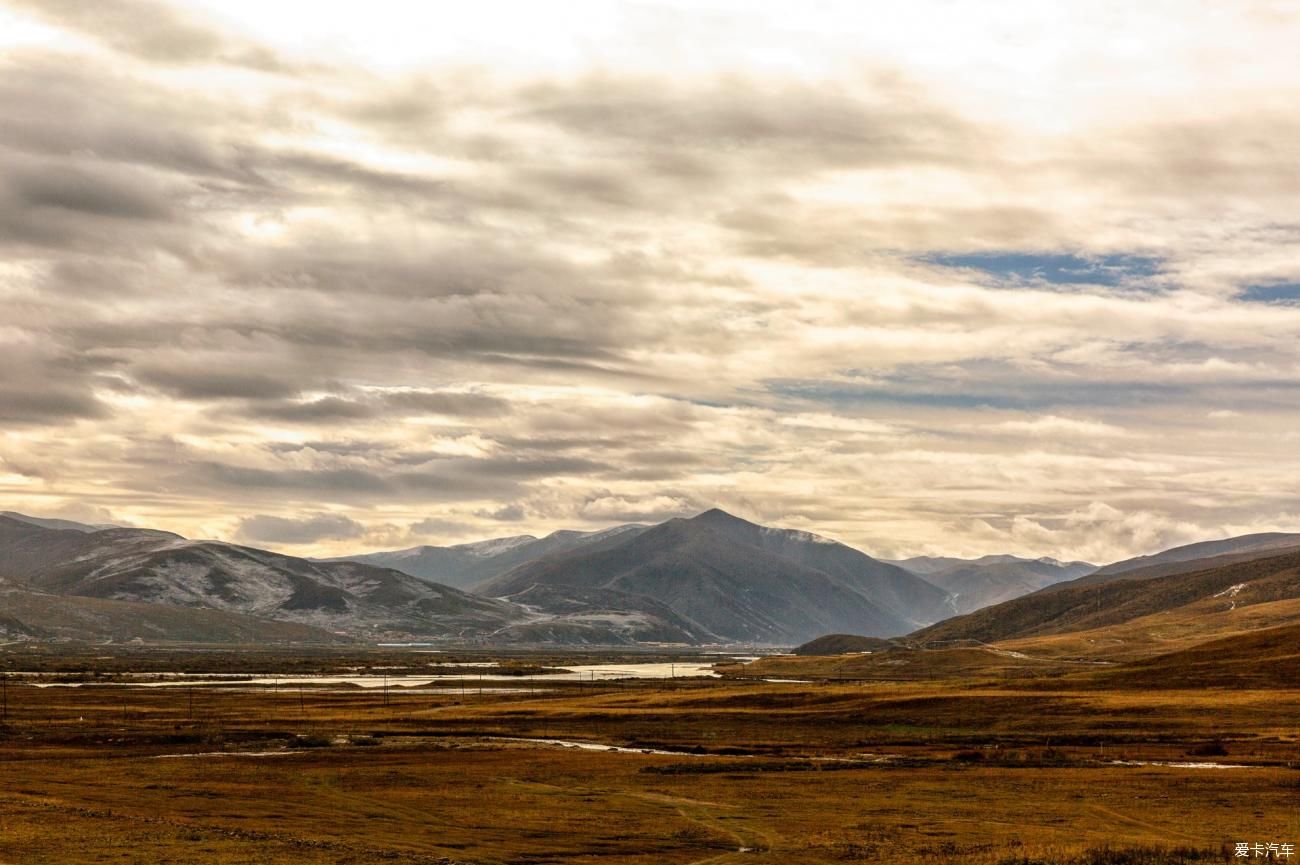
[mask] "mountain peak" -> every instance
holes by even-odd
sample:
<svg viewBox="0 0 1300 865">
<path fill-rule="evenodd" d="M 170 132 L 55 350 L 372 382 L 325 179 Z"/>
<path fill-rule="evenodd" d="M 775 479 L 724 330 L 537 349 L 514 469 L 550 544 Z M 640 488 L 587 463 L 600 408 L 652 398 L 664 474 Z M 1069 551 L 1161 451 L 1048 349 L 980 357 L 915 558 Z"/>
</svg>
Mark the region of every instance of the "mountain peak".
<svg viewBox="0 0 1300 865">
<path fill-rule="evenodd" d="M 689 519 L 693 522 L 699 522 L 707 524 L 749 524 L 748 521 L 744 520 L 718 508 L 714 507 L 701 513 L 694 517 Z"/>
</svg>

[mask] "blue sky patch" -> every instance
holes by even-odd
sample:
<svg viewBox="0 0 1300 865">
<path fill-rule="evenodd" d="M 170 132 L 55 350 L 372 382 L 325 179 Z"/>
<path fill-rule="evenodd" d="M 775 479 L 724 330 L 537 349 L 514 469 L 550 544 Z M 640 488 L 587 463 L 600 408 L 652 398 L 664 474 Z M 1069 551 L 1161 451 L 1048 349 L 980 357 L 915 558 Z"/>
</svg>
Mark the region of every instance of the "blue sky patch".
<svg viewBox="0 0 1300 865">
<path fill-rule="evenodd" d="M 873 405 L 914 406 L 944 409 L 997 409 L 1037 411 L 1063 407 L 1148 405 L 1179 400 L 1193 394 L 1194 388 L 1185 384 L 1114 382 L 1067 382 L 1057 379 L 1042 381 L 1008 379 L 982 381 L 973 388 L 971 383 L 909 376 L 859 385 L 846 382 L 823 382 L 800 380 L 775 380 L 767 382 L 768 392 L 781 397 L 824 404 L 840 409 Z"/>
<path fill-rule="evenodd" d="M 1248 286 L 1237 296 L 1240 300 L 1257 302 L 1276 303 L 1300 303 L 1300 282 L 1264 284 Z"/>
<path fill-rule="evenodd" d="M 1060 285 L 1096 285 L 1116 287 L 1136 279 L 1152 276 L 1159 271 L 1160 260 L 1152 257 L 1129 255 L 1111 255 L 1088 257 L 1066 254 L 1036 254 L 1016 252 L 997 253 L 941 254 L 924 256 L 922 260 L 947 267 L 978 269 L 999 279 L 1028 283 L 1042 283 Z"/>
</svg>

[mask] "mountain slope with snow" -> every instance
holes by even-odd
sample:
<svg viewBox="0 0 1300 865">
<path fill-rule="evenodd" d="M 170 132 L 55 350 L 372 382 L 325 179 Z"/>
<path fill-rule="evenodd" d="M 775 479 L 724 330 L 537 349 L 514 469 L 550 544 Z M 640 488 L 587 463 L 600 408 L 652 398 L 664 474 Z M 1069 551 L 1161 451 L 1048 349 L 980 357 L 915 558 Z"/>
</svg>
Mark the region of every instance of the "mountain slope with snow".
<svg viewBox="0 0 1300 865">
<path fill-rule="evenodd" d="M 213 610 L 270 620 L 294 622 L 331 631 L 368 636 L 475 636 L 527 617 L 525 612 L 515 605 L 432 584 L 394 570 L 352 563 L 322 563 L 217 541 L 193 541 L 165 532 L 123 528 L 91 532 L 47 528 L 0 516 L 0 564 L 12 585 L 47 594 Z"/>
</svg>

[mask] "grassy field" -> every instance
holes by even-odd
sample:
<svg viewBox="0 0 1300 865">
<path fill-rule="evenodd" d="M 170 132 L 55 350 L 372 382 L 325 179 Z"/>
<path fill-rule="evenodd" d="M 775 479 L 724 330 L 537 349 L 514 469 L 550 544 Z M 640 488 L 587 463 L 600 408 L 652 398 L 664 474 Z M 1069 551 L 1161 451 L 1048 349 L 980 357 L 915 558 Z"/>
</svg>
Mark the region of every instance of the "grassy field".
<svg viewBox="0 0 1300 865">
<path fill-rule="evenodd" d="M 1234 842 L 1300 843 L 1300 692 L 1278 689 L 1077 689 L 1060 682 L 951 677 L 931 681 L 779 683 L 717 680 L 654 681 L 469 689 L 465 695 L 389 689 L 210 686 L 151 688 L 112 683 L 80 688 L 34 687 L 35 677 L 9 681 L 7 718 L 0 741 L 0 863 L 131 862 L 171 863 L 406 862 L 485 863 L 918 862 L 1137 865 L 1185 861 L 1231 861 Z M 261 656 L 262 673 L 415 664 L 396 650 L 371 656 L 358 652 Z M 521 740 L 533 738 L 624 746 L 624 751 L 594 751 Z M 564 663 L 562 656 L 510 659 L 529 670 Z M 220 669 L 254 672 L 254 662 L 218 655 Z M 66 665 L 99 682 L 92 657 Z M 101 665 L 117 671 L 121 658 L 103 658 Z M 1189 768 L 1190 761 L 1234 768 Z"/>
</svg>

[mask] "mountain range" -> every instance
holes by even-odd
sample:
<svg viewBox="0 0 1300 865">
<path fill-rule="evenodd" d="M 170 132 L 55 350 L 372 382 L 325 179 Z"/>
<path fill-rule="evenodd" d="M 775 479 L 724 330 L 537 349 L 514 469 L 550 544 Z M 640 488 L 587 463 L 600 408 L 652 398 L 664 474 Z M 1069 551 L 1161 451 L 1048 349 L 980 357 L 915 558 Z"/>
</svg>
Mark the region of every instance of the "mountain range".
<svg viewBox="0 0 1300 865">
<path fill-rule="evenodd" d="M 599 532 L 558 532 L 540 539 L 525 536 L 443 548 L 425 547 L 342 560 L 310 560 L 220 541 L 194 540 L 151 529 L 91 526 L 12 515 L 0 517 L 0 576 L 9 595 L 4 628 L 11 636 L 67 632 L 55 610 L 83 609 L 91 636 L 120 638 L 127 603 L 167 609 L 173 619 L 177 608 L 223 614 L 203 632 L 214 640 L 224 632 L 241 639 L 261 628 L 269 639 L 412 638 L 520 644 L 790 644 L 830 630 L 852 628 L 882 635 L 906 632 L 952 613 L 949 593 L 898 567 L 877 561 L 850 547 L 806 532 L 766 528 L 714 509 L 691 519 L 675 519 L 656 526 L 624 525 Z M 148 640 L 178 633 L 177 628 L 141 626 L 135 635 Z M 474 594 L 432 580 L 431 574 L 477 586 Z M 290 624 L 313 631 L 279 632 L 271 623 Z M 391 562 L 422 573 L 420 577 L 381 564 Z"/>
<path fill-rule="evenodd" d="M 1062 562 L 1048 558 L 1032 559 L 1008 555 L 992 555 L 974 559 L 919 557 L 902 560 L 873 559 L 854 549 L 810 533 L 770 528 L 760 535 L 733 531 L 721 546 L 740 545 L 754 547 L 757 538 L 763 555 L 775 553 L 799 564 L 855 580 L 854 573 L 864 569 L 877 575 L 877 583 L 866 582 L 868 599 L 902 613 L 900 619 L 887 624 L 878 610 L 856 625 L 883 632 L 887 627 L 902 628 L 973 610 L 1090 573 L 1097 567 L 1086 562 Z M 511 594 L 525 590 L 519 581 L 533 578 L 524 573 L 504 582 L 499 579 L 516 567 L 566 553 L 565 562 L 582 561 L 584 549 L 599 554 L 613 538 L 625 543 L 657 527 L 629 523 L 593 532 L 558 531 L 541 538 L 524 534 L 444 547 L 426 546 L 341 557 L 328 561 L 352 561 L 398 569 L 418 577 L 488 595 Z M 624 585 L 645 576 L 624 574 L 628 562 L 660 556 L 659 544 L 674 545 L 675 537 L 666 531 L 651 536 L 650 541 L 628 548 L 624 563 L 601 553 L 597 575 L 588 574 L 587 581 Z M 920 578 L 922 582 L 943 591 L 939 594 L 882 566 L 891 565 Z M 723 512 L 714 510 L 696 518 L 720 524 Z M 684 578 L 690 566 L 681 571 Z"/>
<path fill-rule="evenodd" d="M 423 640 L 492 645 L 790 645 L 833 633 L 818 648 L 871 652 L 872 648 L 987 643 L 1085 655 L 1103 640 L 1137 656 L 1153 646 L 1184 648 L 1193 644 L 1170 631 L 1209 638 L 1241 628 L 1300 623 L 1300 535 L 1271 533 L 1189 545 L 1099 568 L 1087 563 L 998 555 L 969 560 L 926 557 L 890 562 L 810 532 L 761 526 L 716 509 L 651 526 L 630 524 L 593 532 L 562 531 L 541 537 L 522 535 L 448 547 L 427 546 L 327 560 L 312 560 L 221 541 L 188 539 L 169 532 L 0 514 L 0 636 L 12 639 L 130 639 L 208 642 L 309 642 Z"/>
<path fill-rule="evenodd" d="M 1095 572 L 1098 566 L 1085 562 L 1063 562 L 1050 558 L 1031 559 L 1008 555 L 990 555 L 970 560 L 950 558 L 924 557 L 895 561 L 894 563 L 920 576 L 951 594 L 954 613 L 966 613 L 1034 592 L 1055 584 L 1076 579 Z"/>
</svg>

